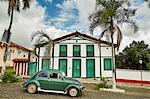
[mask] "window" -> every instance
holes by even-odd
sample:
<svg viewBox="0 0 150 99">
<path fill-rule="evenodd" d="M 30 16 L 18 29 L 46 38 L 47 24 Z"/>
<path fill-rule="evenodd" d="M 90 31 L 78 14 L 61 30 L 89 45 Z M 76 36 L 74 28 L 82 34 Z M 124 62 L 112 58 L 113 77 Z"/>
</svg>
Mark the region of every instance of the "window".
<svg viewBox="0 0 150 99">
<path fill-rule="evenodd" d="M 50 78 L 60 79 L 59 78 L 59 74 L 55 73 L 50 73 Z"/>
<path fill-rule="evenodd" d="M 73 56 L 76 57 L 80 57 L 80 45 L 73 45 Z"/>
<path fill-rule="evenodd" d="M 112 70 L 112 66 L 111 59 L 110 58 L 106 58 L 105 60 L 104 58 L 104 70 Z"/>
<path fill-rule="evenodd" d="M 86 47 L 86 51 L 88 52 L 86 52 L 88 57 L 93 57 L 94 55 L 94 45 L 87 45 Z"/>
<path fill-rule="evenodd" d="M 67 57 L 67 45 L 60 45 L 60 57 Z"/>
<path fill-rule="evenodd" d="M 38 74 L 38 77 L 43 78 L 47 78 L 48 76 L 48 72 L 42 72 Z"/>
</svg>

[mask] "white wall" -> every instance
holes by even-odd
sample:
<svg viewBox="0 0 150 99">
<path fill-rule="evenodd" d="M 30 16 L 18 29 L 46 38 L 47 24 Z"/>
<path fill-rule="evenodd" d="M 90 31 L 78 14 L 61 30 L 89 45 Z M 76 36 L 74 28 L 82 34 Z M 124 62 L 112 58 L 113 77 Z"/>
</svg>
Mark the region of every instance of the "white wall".
<svg viewBox="0 0 150 99">
<path fill-rule="evenodd" d="M 112 53 L 111 49 L 112 51 L 111 47 L 107 47 L 103 46 L 101 48 L 101 56 L 112 56 L 112 54 L 111 51 Z"/>
<path fill-rule="evenodd" d="M 94 45 L 94 42 L 87 40 L 67 40 L 60 42 L 63 43 L 75 43 L 73 44 L 78 43 L 93 43 Z M 76 43 L 76 41 L 77 41 L 77 42 Z"/>
<path fill-rule="evenodd" d="M 67 69 L 67 77 L 72 77 L 72 58 L 68 58 L 67 63 L 68 64 Z"/>
<path fill-rule="evenodd" d="M 104 70 L 104 58 L 101 58 L 101 67 L 102 73 L 102 77 L 112 77 L 112 70 Z"/>
<path fill-rule="evenodd" d="M 94 55 L 97 57 L 101 56 L 100 55 L 100 50 L 98 46 L 98 44 L 94 44 Z"/>
<path fill-rule="evenodd" d="M 104 63 L 103 60 L 105 57 L 110 57 L 111 59 L 110 55 L 111 57 L 111 48 L 110 46 L 105 44 L 101 44 L 102 47 L 99 50 L 98 44 L 93 42 L 93 41 L 88 40 L 84 40 L 84 39 L 77 37 L 73 37 L 75 38 L 72 38 L 68 40 L 63 41 L 55 43 L 54 50 L 54 69 L 59 69 L 59 58 L 62 59 L 66 58 L 64 57 L 59 57 L 59 45 L 67 45 L 67 74 L 68 77 L 72 77 L 72 60 L 75 59 L 81 59 L 81 77 L 86 77 L 86 59 L 93 59 L 93 57 L 86 57 L 86 45 L 94 45 L 94 51 L 95 67 L 95 77 L 100 77 L 100 70 L 102 70 L 102 76 L 107 77 L 112 77 L 112 71 L 104 71 L 103 64 Z M 80 45 L 81 47 L 81 57 L 73 57 L 73 45 Z M 46 49 L 42 48 L 41 47 L 40 53 L 41 51 L 40 56 L 43 56 L 44 54 L 44 50 Z M 100 65 L 100 53 L 99 51 L 101 50 L 101 56 L 102 56 L 101 60 L 102 60 Z M 51 58 L 51 65 L 53 61 L 52 61 L 53 59 Z M 40 64 L 43 64 L 41 62 L 41 58 L 40 60 Z M 76 39 L 81 39 L 79 40 L 74 40 Z M 41 69 L 41 65 L 40 66 Z"/>
<path fill-rule="evenodd" d="M 55 44 L 54 47 L 54 56 L 59 56 L 59 44 Z"/>
<path fill-rule="evenodd" d="M 139 70 L 135 70 L 121 69 L 117 69 L 116 72 L 116 77 L 117 79 L 121 79 L 134 80 L 141 80 L 141 71 Z M 142 80 L 145 81 L 150 81 L 150 71 L 146 71 L 142 70 Z"/>
<path fill-rule="evenodd" d="M 72 56 L 73 54 L 73 45 L 72 44 L 68 44 L 67 47 L 67 52 L 68 50 L 67 55 L 68 56 Z"/>
<path fill-rule="evenodd" d="M 44 54 L 46 47 L 41 47 L 40 50 L 40 56 L 44 56 Z M 38 52 L 38 51 L 37 50 L 37 52 Z"/>
<path fill-rule="evenodd" d="M 100 77 L 100 66 L 101 68 L 100 63 L 100 58 L 95 58 L 95 77 Z"/>
</svg>

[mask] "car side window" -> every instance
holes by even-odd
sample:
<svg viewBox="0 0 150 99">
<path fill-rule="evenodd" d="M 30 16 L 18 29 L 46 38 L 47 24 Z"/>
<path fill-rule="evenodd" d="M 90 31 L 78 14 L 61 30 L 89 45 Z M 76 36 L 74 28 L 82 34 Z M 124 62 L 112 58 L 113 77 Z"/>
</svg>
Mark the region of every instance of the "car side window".
<svg viewBox="0 0 150 99">
<path fill-rule="evenodd" d="M 48 76 L 48 72 L 42 72 L 38 74 L 38 77 L 43 78 L 47 78 Z"/>
<path fill-rule="evenodd" d="M 59 79 L 59 74 L 57 73 L 50 73 L 50 78 Z"/>
</svg>

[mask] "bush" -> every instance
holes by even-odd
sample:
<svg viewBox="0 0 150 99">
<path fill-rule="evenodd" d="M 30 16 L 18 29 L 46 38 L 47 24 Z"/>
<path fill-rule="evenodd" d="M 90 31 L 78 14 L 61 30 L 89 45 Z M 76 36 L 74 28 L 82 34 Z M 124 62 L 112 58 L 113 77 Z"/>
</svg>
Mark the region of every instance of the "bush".
<svg viewBox="0 0 150 99">
<path fill-rule="evenodd" d="M 101 88 L 108 88 L 109 86 L 107 84 L 107 78 L 103 77 L 101 77 L 100 80 L 101 80 L 99 84 L 96 84 L 96 85 L 98 89 Z"/>
<path fill-rule="evenodd" d="M 2 77 L 2 81 L 5 82 L 12 82 L 10 83 L 14 82 L 18 82 L 20 80 L 19 77 L 16 76 L 16 72 L 12 69 L 6 69 L 4 72 L 4 76 Z"/>
</svg>

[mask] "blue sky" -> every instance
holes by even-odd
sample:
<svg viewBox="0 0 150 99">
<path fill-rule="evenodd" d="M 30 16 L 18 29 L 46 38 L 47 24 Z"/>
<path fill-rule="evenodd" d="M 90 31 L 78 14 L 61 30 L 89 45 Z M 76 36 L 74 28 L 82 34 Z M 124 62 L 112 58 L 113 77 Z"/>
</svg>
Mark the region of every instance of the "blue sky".
<svg viewBox="0 0 150 99">
<path fill-rule="evenodd" d="M 73 7 L 66 9 L 63 8 L 63 3 L 67 1 L 65 0 L 49 0 L 51 1 L 47 0 L 37 0 L 39 5 L 43 7 L 45 7 L 46 11 L 45 20 L 44 19 L 45 23 L 46 24 L 50 26 L 55 26 L 57 28 L 66 30 L 71 31 L 73 31 L 73 27 L 76 28 L 74 27 L 76 24 L 77 28 L 79 24 L 77 23 L 81 23 L 79 21 L 79 12 L 77 8 L 74 6 L 76 6 L 74 1 L 73 3 L 73 0 L 72 1 L 72 3 Z M 65 14 L 64 15 L 64 16 L 61 15 Z"/>
<path fill-rule="evenodd" d="M 76 2 L 79 0 L 37 0 L 38 4 L 46 9 L 44 20 L 45 24 L 50 26 L 54 26 L 59 29 L 63 29 L 69 31 L 74 31 L 72 30 L 76 31 L 76 30 L 84 32 L 88 32 L 88 27 L 87 25 L 83 25 L 80 21 L 81 21 L 79 17 L 80 17 L 79 14 L 79 9 L 77 7 Z M 62 8 L 66 5 L 63 4 L 67 1 L 71 1 L 73 7 L 67 8 L 69 9 L 66 9 Z M 134 4 L 134 6 L 141 6 L 139 5 L 143 4 L 144 0 L 133 0 Z M 136 16 L 137 21 L 138 20 L 141 20 L 143 17 L 141 14 L 140 16 Z"/>
</svg>

